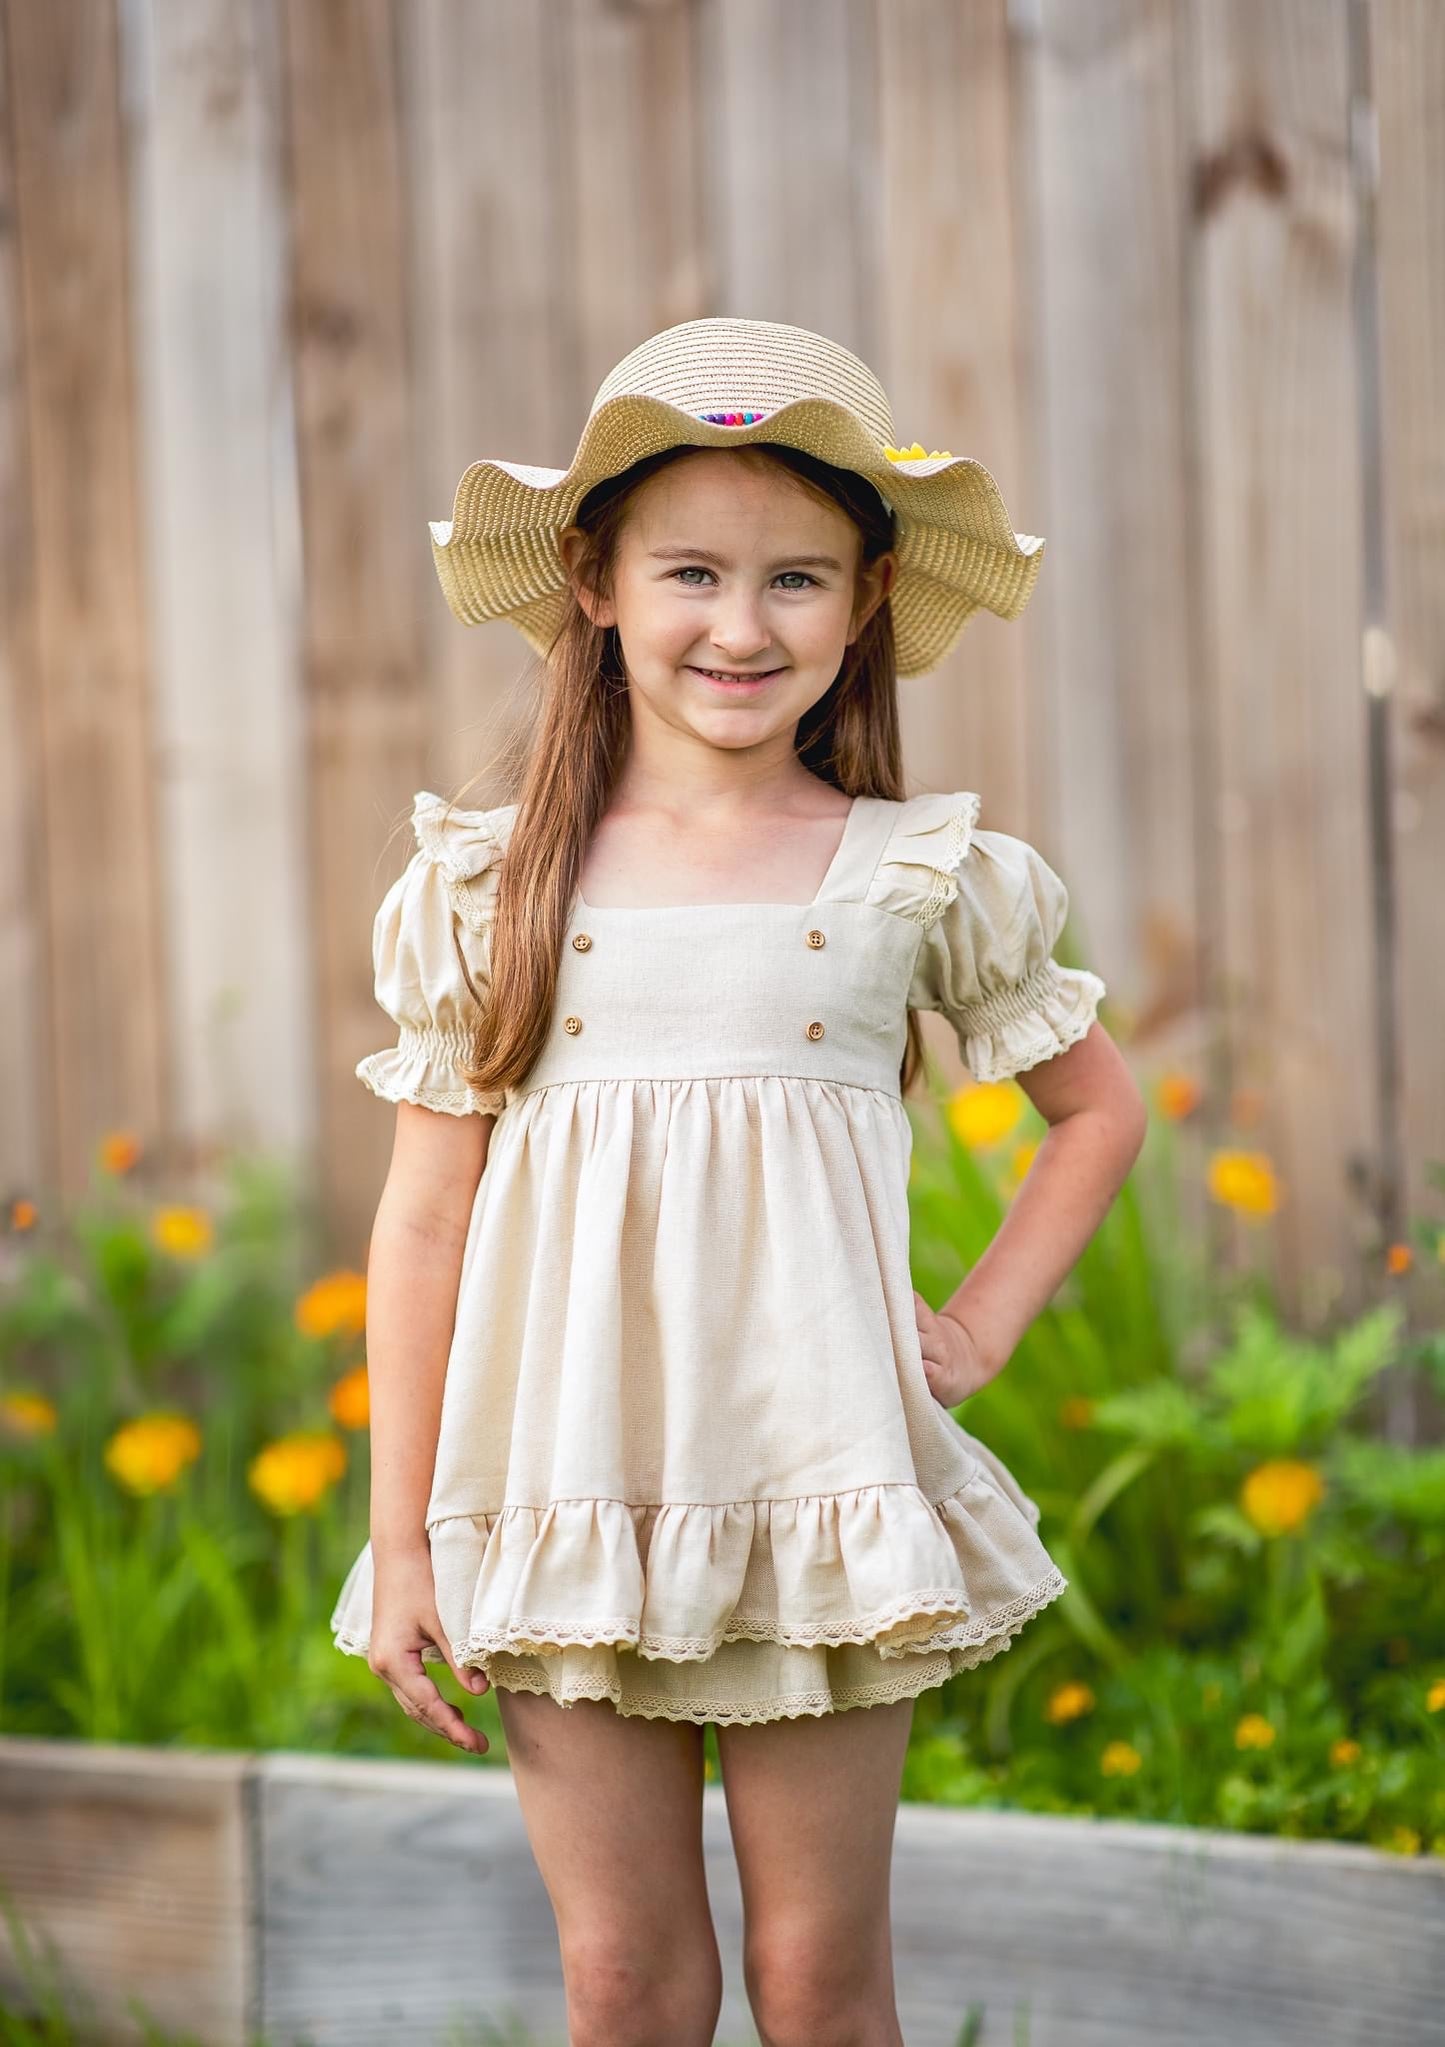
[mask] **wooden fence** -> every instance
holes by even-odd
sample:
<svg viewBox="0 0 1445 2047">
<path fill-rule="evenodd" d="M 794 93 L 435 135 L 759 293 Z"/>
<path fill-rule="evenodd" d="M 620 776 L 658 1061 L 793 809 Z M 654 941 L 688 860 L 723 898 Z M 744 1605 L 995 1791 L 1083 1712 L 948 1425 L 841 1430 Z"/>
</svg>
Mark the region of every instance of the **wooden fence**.
<svg viewBox="0 0 1445 2047">
<path fill-rule="evenodd" d="M 466 462 L 484 453 L 565 465 L 600 376 L 648 331 L 708 311 L 799 321 L 856 347 L 891 390 L 899 438 L 974 453 L 995 472 L 1018 526 L 1049 537 L 1037 598 L 1017 625 L 977 618 L 941 672 L 902 685 L 914 786 L 979 788 L 985 824 L 1031 836 L 1069 879 L 1079 952 L 1103 974 L 1140 1080 L 1182 1063 L 1205 1082 L 1201 1141 L 1268 1150 L 1286 1187 L 1269 1256 L 1305 1317 L 1366 1296 L 1445 1147 L 1440 1031 L 1445 871 L 1445 10 L 1426 0 L 335 0 L 0 0 L 0 1069 L 5 1074 L 0 1189 L 74 1188 L 102 1131 L 124 1125 L 185 1174 L 236 1142 L 279 1150 L 315 1177 L 341 1255 L 361 1255 L 392 1123 L 351 1072 L 388 1034 L 370 993 L 369 924 L 401 855 L 382 847 L 415 788 L 459 785 L 517 716 L 525 648 L 508 627 L 460 628 L 436 588 L 426 536 Z M 1238 1255 L 1231 1219 L 1199 1204 L 1220 1256 Z"/>
</svg>

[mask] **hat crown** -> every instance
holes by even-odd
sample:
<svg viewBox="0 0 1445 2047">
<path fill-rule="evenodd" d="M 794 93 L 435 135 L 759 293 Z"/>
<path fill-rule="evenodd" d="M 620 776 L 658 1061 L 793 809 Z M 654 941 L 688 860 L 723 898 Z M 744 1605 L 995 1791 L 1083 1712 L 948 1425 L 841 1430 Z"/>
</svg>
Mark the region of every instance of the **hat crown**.
<svg viewBox="0 0 1445 2047">
<path fill-rule="evenodd" d="M 607 401 L 624 395 L 652 397 L 693 415 L 732 409 L 770 413 L 799 400 L 822 398 L 849 408 L 881 445 L 891 445 L 895 434 L 891 409 L 878 379 L 856 355 L 827 336 L 784 323 L 711 316 L 681 323 L 653 335 L 622 359 L 597 388 L 589 418 Z"/>
</svg>

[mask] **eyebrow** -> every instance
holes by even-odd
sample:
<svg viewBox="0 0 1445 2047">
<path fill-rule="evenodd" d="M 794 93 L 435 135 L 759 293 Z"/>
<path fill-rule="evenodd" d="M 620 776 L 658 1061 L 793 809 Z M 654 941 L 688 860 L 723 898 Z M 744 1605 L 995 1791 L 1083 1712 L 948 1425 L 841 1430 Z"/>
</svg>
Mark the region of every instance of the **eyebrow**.
<svg viewBox="0 0 1445 2047">
<path fill-rule="evenodd" d="M 704 548 L 674 546 L 650 550 L 649 558 L 664 560 L 683 560 L 704 562 L 723 569 L 730 565 L 726 558 Z M 827 568 L 840 574 L 844 573 L 844 565 L 834 557 L 824 554 L 794 554 L 769 564 L 769 574 L 789 567 L 808 566 Z"/>
</svg>

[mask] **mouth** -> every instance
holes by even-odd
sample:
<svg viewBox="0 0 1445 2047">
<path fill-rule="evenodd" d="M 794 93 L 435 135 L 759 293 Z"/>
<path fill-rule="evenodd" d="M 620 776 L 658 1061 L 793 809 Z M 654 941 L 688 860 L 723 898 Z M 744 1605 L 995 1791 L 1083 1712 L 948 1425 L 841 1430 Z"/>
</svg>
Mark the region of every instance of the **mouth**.
<svg viewBox="0 0 1445 2047">
<path fill-rule="evenodd" d="M 745 696 L 756 694 L 785 670 L 780 667 L 762 671 L 726 671 L 690 666 L 690 672 L 696 674 L 716 689 L 728 695 Z"/>
</svg>

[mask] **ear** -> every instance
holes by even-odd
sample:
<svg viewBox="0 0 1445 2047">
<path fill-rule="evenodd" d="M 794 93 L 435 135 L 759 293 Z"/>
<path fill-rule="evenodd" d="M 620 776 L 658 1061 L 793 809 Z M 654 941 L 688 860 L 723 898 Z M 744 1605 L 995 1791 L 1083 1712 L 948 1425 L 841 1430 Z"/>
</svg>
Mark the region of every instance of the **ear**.
<svg viewBox="0 0 1445 2047">
<path fill-rule="evenodd" d="M 889 594 L 896 578 L 897 558 L 895 551 L 889 550 L 872 562 L 859 569 L 852 623 L 846 641 L 851 644 L 864 626 Z"/>
<path fill-rule="evenodd" d="M 579 605 L 595 625 L 602 628 L 616 624 L 615 607 L 610 599 L 600 596 L 583 577 L 582 569 L 588 555 L 589 543 L 587 534 L 575 524 L 565 528 L 559 537 L 559 550 L 573 591 Z"/>
</svg>

